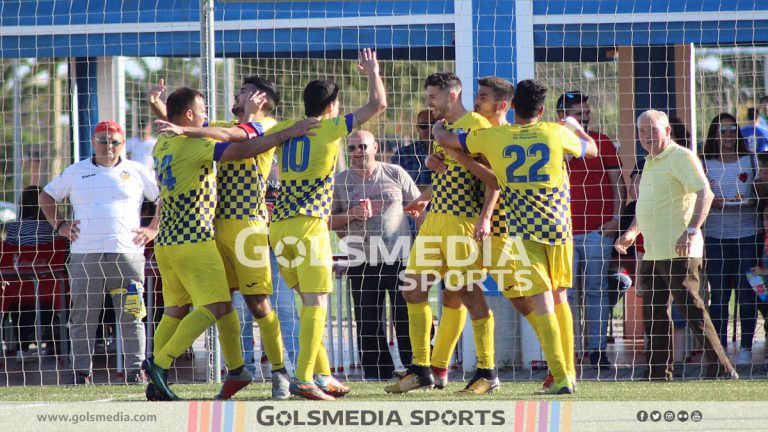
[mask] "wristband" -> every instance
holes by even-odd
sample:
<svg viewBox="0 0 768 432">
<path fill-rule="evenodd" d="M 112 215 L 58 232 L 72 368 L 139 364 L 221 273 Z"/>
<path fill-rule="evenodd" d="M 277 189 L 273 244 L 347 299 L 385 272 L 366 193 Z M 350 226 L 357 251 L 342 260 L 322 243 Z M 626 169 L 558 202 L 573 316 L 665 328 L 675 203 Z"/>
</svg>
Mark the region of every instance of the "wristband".
<svg viewBox="0 0 768 432">
<path fill-rule="evenodd" d="M 55 229 L 56 234 L 57 232 L 58 234 L 61 227 L 63 224 L 69 222 L 66 220 L 64 220 L 58 223 Z"/>
</svg>

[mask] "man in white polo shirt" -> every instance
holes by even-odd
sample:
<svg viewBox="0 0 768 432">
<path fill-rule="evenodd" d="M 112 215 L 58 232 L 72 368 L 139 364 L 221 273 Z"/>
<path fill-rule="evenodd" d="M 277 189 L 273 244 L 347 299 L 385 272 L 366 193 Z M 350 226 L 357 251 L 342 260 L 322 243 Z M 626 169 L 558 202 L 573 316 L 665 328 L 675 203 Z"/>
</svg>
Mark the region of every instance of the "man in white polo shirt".
<svg viewBox="0 0 768 432">
<path fill-rule="evenodd" d="M 157 201 L 159 196 L 158 186 L 149 170 L 140 163 L 123 159 L 120 155 L 125 144 L 124 131 L 115 121 L 104 121 L 97 124 L 92 139 L 94 155 L 70 166 L 46 186 L 40 196 L 41 209 L 58 234 L 70 238 L 71 252 L 67 266 L 71 281 L 70 291 L 71 295 L 70 335 L 72 345 L 74 375 L 69 382 L 73 384 L 87 384 L 92 381 L 91 372 L 96 329 L 106 293 L 110 294 L 120 327 L 125 358 L 126 382 L 139 384 L 145 382 L 140 366 L 145 357 L 146 337 L 142 319 L 146 314 L 143 298 L 144 265 L 144 246 L 156 237 L 159 218 L 157 213 L 148 227 L 140 227 L 140 211 L 143 200 Z M 75 216 L 68 220 L 57 211 L 57 203 L 69 198 Z"/>
</svg>

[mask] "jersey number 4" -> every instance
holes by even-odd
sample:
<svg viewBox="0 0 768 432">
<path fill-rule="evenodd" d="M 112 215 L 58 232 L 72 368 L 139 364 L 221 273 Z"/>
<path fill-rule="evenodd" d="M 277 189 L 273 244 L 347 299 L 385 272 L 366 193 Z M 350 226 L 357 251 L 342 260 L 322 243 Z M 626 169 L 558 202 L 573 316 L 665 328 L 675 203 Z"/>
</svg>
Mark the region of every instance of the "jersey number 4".
<svg viewBox="0 0 768 432">
<path fill-rule="evenodd" d="M 310 147 L 309 138 L 305 136 L 301 136 L 292 139 L 283 145 L 282 166 L 282 171 L 287 172 L 291 171 L 296 172 L 303 172 L 308 168 L 310 155 Z"/>
<path fill-rule="evenodd" d="M 549 174 L 543 174 L 539 171 L 546 166 L 550 159 L 550 149 L 545 143 L 535 143 L 526 149 L 519 145 L 510 145 L 504 148 L 503 158 L 515 158 L 508 166 L 506 172 L 508 183 L 541 182 L 547 182 L 550 178 Z M 528 175 L 520 174 L 516 172 L 526 163 L 527 158 L 537 158 L 528 169 Z"/>
<path fill-rule="evenodd" d="M 165 155 L 160 163 L 159 164 L 157 158 L 153 158 L 155 166 L 158 167 L 159 166 L 158 172 L 158 176 L 160 184 L 166 187 L 170 191 L 174 189 L 176 181 L 171 169 L 172 155 Z"/>
</svg>

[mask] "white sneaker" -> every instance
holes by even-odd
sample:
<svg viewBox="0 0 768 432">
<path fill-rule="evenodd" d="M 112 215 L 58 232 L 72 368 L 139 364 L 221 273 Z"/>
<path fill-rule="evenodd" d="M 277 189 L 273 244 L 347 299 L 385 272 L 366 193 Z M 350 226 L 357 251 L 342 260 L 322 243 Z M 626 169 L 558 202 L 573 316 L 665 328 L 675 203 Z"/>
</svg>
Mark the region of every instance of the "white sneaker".
<svg viewBox="0 0 768 432">
<path fill-rule="evenodd" d="M 736 365 L 748 365 L 752 364 L 752 351 L 744 348 L 741 348 L 738 352 L 737 356 L 736 357 Z"/>
</svg>

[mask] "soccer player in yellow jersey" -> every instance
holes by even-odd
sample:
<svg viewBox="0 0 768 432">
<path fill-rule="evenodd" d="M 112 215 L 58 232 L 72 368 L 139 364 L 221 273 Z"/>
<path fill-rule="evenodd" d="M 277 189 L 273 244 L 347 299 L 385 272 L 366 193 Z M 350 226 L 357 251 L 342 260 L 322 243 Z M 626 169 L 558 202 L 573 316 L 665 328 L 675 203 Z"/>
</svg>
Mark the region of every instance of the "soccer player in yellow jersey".
<svg viewBox="0 0 768 432">
<path fill-rule="evenodd" d="M 163 280 L 164 314 L 155 334 L 154 356 L 146 359 L 142 366 L 149 375 L 153 385 L 164 399 L 175 400 L 179 399 L 168 387 L 166 379 L 167 371 L 174 359 L 183 353 L 206 328 L 233 312 L 223 263 L 213 239 L 213 218 L 217 203 L 213 162 L 248 159 L 266 151 L 293 137 L 306 135 L 315 125 L 316 121 L 302 122 L 269 137 L 258 137 L 242 143 L 224 143 L 181 135 L 161 137 L 153 150 L 160 185 L 162 204 L 160 233 L 157 238 L 155 252 Z M 180 88 L 170 95 L 167 102 L 167 116 L 175 125 L 201 127 L 207 118 L 204 97 L 198 91 L 188 88 Z M 229 374 L 235 377 L 243 373 L 244 367 L 239 337 L 239 323 L 236 319 L 232 330 L 237 336 L 233 353 L 239 353 L 239 364 L 228 364 Z M 219 397 L 227 399 L 248 383 L 243 380 L 226 380 Z"/>
<path fill-rule="evenodd" d="M 485 187 L 469 170 L 450 155 L 445 155 L 446 171 L 434 173 L 432 187 L 405 208 L 412 214 L 422 213 L 429 201 L 431 206 L 412 248 L 406 270 L 406 279 L 403 294 L 408 307 L 409 325 L 413 354 L 412 363 L 403 377 L 384 389 L 390 393 L 402 393 L 421 388 L 444 388 L 447 382 L 448 365 L 469 313 L 473 324 L 478 363 L 476 375 L 465 390 L 474 394 L 477 381 L 482 380 L 481 393 L 498 389 L 498 379 L 495 368 L 493 338 L 494 320 L 479 283 L 483 277 L 479 246 L 474 239 L 481 239 L 489 233 L 492 211 L 498 197 L 498 188 Z M 467 111 L 461 102 L 461 82 L 455 74 L 442 72 L 430 75 L 425 82 L 428 107 L 436 117 L 446 119 L 446 124 L 453 134 L 464 133 L 489 127 L 490 123 L 479 114 Z M 442 314 L 431 356 L 429 343 L 432 321 L 432 312 L 428 302 L 429 289 L 441 277 L 444 285 Z M 433 153 L 444 153 L 443 148 L 434 141 Z M 487 197 L 481 207 L 481 193 Z"/>
<path fill-rule="evenodd" d="M 320 127 L 314 131 L 314 136 L 297 137 L 285 143 L 277 150 L 279 174 L 281 187 L 273 213 L 269 234 L 270 242 L 277 256 L 281 274 L 288 285 L 299 292 L 303 305 L 300 317 L 299 350 L 295 380 L 291 383 L 290 392 L 297 396 L 313 400 L 330 400 L 348 393 L 349 389 L 332 377 L 326 351 L 322 344 L 322 336 L 326 321 L 328 294 L 333 287 L 332 258 L 328 222 L 330 216 L 336 166 L 340 139 L 386 109 L 386 97 L 383 83 L 379 74 L 379 64 L 373 51 L 366 49 L 360 52 L 358 70 L 368 77 L 369 98 L 367 103 L 352 114 L 339 116 L 338 86 L 332 82 L 324 80 L 311 81 L 304 89 L 303 96 L 306 117 L 320 119 Z M 292 125 L 296 121 L 285 121 L 274 127 L 270 133 Z"/>
<path fill-rule="evenodd" d="M 568 309 L 566 289 L 571 284 L 572 250 L 572 236 L 567 172 L 565 166 L 565 157 L 597 156 L 597 146 L 576 122 L 569 123 L 571 130 L 558 124 L 538 121 L 542 114 L 547 90 L 545 86 L 536 80 L 525 80 L 518 83 L 514 96 L 515 124 L 496 127 L 457 136 L 447 131 L 441 121 L 434 127 L 435 138 L 444 146 L 484 155 L 491 165 L 502 191 L 510 234 L 521 239 L 523 250 L 513 256 L 514 275 L 510 278 L 503 278 L 499 285 L 506 291 L 513 291 L 506 297 L 527 296 L 536 314 L 537 334 L 555 382 L 547 392 L 555 394 L 571 394 L 576 379 L 569 371 L 569 359 L 573 361 L 573 340 L 572 319 L 569 314 L 563 316 L 567 321 L 560 320 L 555 309 Z"/>
<path fill-rule="evenodd" d="M 258 323 L 266 354 L 272 366 L 272 397 L 279 400 L 289 398 L 289 379 L 284 361 L 282 336 L 278 318 L 269 301 L 269 297 L 272 293 L 272 277 L 269 259 L 269 250 L 265 196 L 267 178 L 272 165 L 274 153 L 274 148 L 251 158 L 242 160 L 221 162 L 217 165 L 217 194 L 218 200 L 214 222 L 216 243 L 224 263 L 230 290 L 240 290 L 246 304 Z M 235 97 L 231 112 L 238 117 L 236 122 L 212 121 L 204 128 L 186 127 L 178 128 L 177 133 L 191 137 L 210 138 L 226 142 L 240 142 L 266 132 L 278 123 L 269 115 L 280 102 L 280 91 L 275 83 L 258 76 L 250 76 L 245 78 Z M 227 363 L 243 354 L 233 353 L 234 339 L 241 336 L 233 331 L 237 316 L 234 312 L 217 323 L 222 350 Z M 161 115 L 165 110 L 157 100 L 152 104 L 154 113 Z M 260 93 L 264 95 L 263 104 L 253 104 L 253 96 Z M 174 130 L 174 125 L 161 122 L 161 130 Z M 234 375 L 227 379 L 238 379 Z"/>
</svg>

